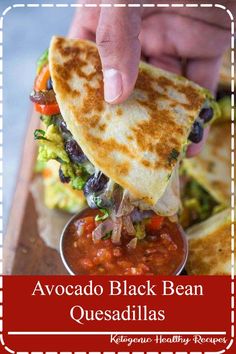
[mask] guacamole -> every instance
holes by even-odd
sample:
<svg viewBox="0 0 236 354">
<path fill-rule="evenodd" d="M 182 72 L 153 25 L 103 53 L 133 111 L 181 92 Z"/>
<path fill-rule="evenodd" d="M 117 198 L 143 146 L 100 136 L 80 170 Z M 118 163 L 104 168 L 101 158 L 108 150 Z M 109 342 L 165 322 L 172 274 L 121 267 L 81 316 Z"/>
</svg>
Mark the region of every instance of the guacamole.
<svg viewBox="0 0 236 354">
<path fill-rule="evenodd" d="M 87 161 L 79 163 L 72 161 L 65 149 L 66 140 L 71 139 L 71 135 L 69 131 L 64 132 L 60 129 L 60 125 L 63 121 L 61 115 L 57 115 L 55 116 L 41 116 L 41 120 L 45 123 L 46 127 L 46 131 L 40 130 L 38 134 L 35 134 L 36 138 L 39 142 L 38 161 L 42 162 L 46 162 L 50 160 L 55 160 L 59 162 L 61 171 L 60 173 L 67 182 L 69 181 L 70 184 L 73 189 L 82 190 L 86 182 L 90 175 L 91 171 L 91 165 Z"/>
</svg>

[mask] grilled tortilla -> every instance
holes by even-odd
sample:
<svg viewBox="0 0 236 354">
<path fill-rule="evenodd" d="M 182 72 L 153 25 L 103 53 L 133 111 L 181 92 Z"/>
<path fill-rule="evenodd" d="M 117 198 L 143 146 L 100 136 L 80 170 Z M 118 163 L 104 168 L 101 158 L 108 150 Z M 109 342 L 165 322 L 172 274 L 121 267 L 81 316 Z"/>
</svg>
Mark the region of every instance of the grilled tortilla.
<svg viewBox="0 0 236 354">
<path fill-rule="evenodd" d="M 191 128 L 201 109 L 210 96 L 208 91 L 185 79 L 143 63 L 140 64 L 138 79 L 134 90 L 130 98 L 120 105 L 110 105 L 103 100 L 103 81 L 102 70 L 99 55 L 95 44 L 89 41 L 75 40 L 58 37 L 53 37 L 49 50 L 49 66 L 57 101 L 62 115 L 72 134 L 92 164 L 111 179 L 127 190 L 136 198 L 151 205 L 155 205 L 159 199 L 163 196 L 176 165 L 186 145 Z"/>
<path fill-rule="evenodd" d="M 186 268 L 188 275 L 227 275 L 231 274 L 231 209 L 227 209 L 203 222 L 194 226 L 187 231 L 189 242 L 189 254 Z"/>
<path fill-rule="evenodd" d="M 229 122 L 223 122 L 225 123 L 214 125 L 211 127 L 208 139 L 201 153 L 196 157 L 189 159 L 184 159 L 183 166 L 188 175 L 198 182 L 217 202 L 226 206 L 230 205 L 230 194 L 231 156 L 230 152 L 231 140 L 231 126 Z"/>
</svg>

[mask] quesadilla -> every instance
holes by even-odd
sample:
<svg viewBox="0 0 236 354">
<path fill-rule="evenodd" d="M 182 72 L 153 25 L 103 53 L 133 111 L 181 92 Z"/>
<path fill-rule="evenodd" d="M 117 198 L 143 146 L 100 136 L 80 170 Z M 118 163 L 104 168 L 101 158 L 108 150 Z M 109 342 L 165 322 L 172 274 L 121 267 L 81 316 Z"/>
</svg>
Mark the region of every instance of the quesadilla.
<svg viewBox="0 0 236 354">
<path fill-rule="evenodd" d="M 188 275 L 231 275 L 231 210 L 227 209 L 199 224 L 195 225 L 188 230 L 187 233 L 189 244 L 189 254 L 186 266 L 186 268 Z"/>
<path fill-rule="evenodd" d="M 129 190 L 133 196 L 148 202 L 153 205 L 158 201 L 163 194 L 179 157 L 185 145 L 192 126 L 201 109 L 206 103 L 207 96 L 206 91 L 184 79 L 145 64 L 141 62 L 139 75 L 133 95 L 124 103 L 119 105 L 111 105 L 104 102 L 103 97 L 103 80 L 100 61 L 96 46 L 91 42 L 58 38 L 54 37 L 51 43 L 49 51 L 49 66 L 58 104 L 63 117 L 73 136 L 82 148 L 88 159 L 106 175 L 124 188 Z"/>
<path fill-rule="evenodd" d="M 137 81 L 132 95 L 122 104 L 112 105 L 105 102 L 103 96 L 103 79 L 101 63 L 96 45 L 90 41 L 68 39 L 54 36 L 50 44 L 48 60 L 45 53 L 40 60 L 40 66 L 31 98 L 47 127 L 46 131 L 39 130 L 35 131 L 35 138 L 39 140 L 39 159 L 44 160 L 56 159 L 60 164 L 60 177 L 63 182 L 68 183 L 75 189 L 83 190 L 89 206 L 103 210 L 105 220 L 116 208 L 115 217 L 129 216 L 134 207 L 153 210 L 160 215 L 174 215 L 179 207 L 177 171 L 179 162 L 185 153 L 188 143 L 201 141 L 203 134 L 203 129 L 214 117 L 216 106 L 210 93 L 196 84 L 186 79 L 141 62 Z"/>
<path fill-rule="evenodd" d="M 229 122 L 223 122 L 220 124 L 216 124 L 211 127 L 207 141 L 200 154 L 190 159 L 184 159 L 182 165 L 182 179 L 181 198 L 182 202 L 181 223 L 184 229 L 194 224 L 205 220 L 215 213 L 216 213 L 230 205 L 231 183 L 231 126 Z"/>
<path fill-rule="evenodd" d="M 200 183 L 202 187 L 206 189 L 214 198 L 218 202 L 225 205 L 229 205 L 230 201 L 231 157 L 230 153 L 231 147 L 231 125 L 226 122 L 212 126 L 206 143 L 201 153 L 192 159 L 184 159 L 183 164 L 184 168 L 187 170 L 189 175 Z"/>
<path fill-rule="evenodd" d="M 182 209 L 180 215 L 181 225 L 185 228 L 205 220 L 214 214 L 230 205 L 230 190 L 231 156 L 230 152 L 231 138 L 231 127 L 230 123 L 231 119 L 231 50 L 228 50 L 224 55 L 221 67 L 219 83 L 217 91 L 217 102 L 220 111 L 210 130 L 208 139 L 201 153 L 196 157 L 189 159 L 184 159 L 181 170 L 181 195 Z"/>
</svg>

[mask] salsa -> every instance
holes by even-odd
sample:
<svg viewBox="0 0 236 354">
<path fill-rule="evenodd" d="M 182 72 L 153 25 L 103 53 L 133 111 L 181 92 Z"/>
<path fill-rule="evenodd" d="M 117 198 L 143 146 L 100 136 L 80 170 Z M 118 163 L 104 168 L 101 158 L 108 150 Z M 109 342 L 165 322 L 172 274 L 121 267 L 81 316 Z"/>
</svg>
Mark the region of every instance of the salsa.
<svg viewBox="0 0 236 354">
<path fill-rule="evenodd" d="M 67 227 L 64 234 L 62 246 L 62 251 L 66 262 L 74 274 L 101 275 L 171 275 L 176 274 L 178 270 L 183 263 L 185 256 L 186 249 L 183 238 L 182 232 L 177 224 L 172 222 L 167 218 L 162 218 L 161 222 L 159 217 L 145 221 L 146 225 L 146 237 L 143 239 L 138 239 L 135 248 L 127 246 L 133 237 L 122 231 L 121 244 L 113 244 L 109 233 L 101 239 L 94 241 L 92 233 L 99 223 L 95 220 L 98 210 L 87 209 L 85 212 L 74 218 Z"/>
</svg>

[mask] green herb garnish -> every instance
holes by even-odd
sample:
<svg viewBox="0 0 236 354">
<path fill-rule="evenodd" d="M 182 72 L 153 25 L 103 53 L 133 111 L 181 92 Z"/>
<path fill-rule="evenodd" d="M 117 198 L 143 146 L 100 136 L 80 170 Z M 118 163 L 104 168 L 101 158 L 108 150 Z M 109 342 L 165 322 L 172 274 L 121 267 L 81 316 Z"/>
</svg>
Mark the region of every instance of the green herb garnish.
<svg viewBox="0 0 236 354">
<path fill-rule="evenodd" d="M 102 206 L 102 199 L 99 197 L 94 197 L 93 200 L 94 198 L 94 202 L 98 208 L 101 208 Z"/>
<path fill-rule="evenodd" d="M 112 234 L 112 231 L 111 231 L 107 233 L 106 234 L 106 235 L 102 237 L 102 240 L 106 240 L 110 238 Z"/>
<path fill-rule="evenodd" d="M 108 210 L 104 208 L 100 208 L 100 211 L 104 214 L 102 215 L 96 215 L 95 220 L 96 221 L 102 221 L 106 220 L 109 216 L 109 212 Z"/>
<path fill-rule="evenodd" d="M 46 138 L 45 135 L 46 134 L 44 130 L 40 129 L 36 129 L 34 132 L 34 139 L 37 140 L 44 140 L 48 141 L 50 140 Z"/>
<path fill-rule="evenodd" d="M 102 203 L 103 203 L 102 199 L 98 196 L 93 198 L 94 202 L 99 209 L 103 214 L 103 215 L 99 216 L 101 215 L 96 215 L 95 220 L 96 221 L 103 221 L 107 219 L 110 214 L 109 210 L 105 208 L 102 208 Z"/>
<path fill-rule="evenodd" d="M 172 165 L 173 162 L 178 160 L 178 158 L 180 154 L 175 148 L 173 148 L 168 157 L 168 161 L 169 165 Z"/>
</svg>

